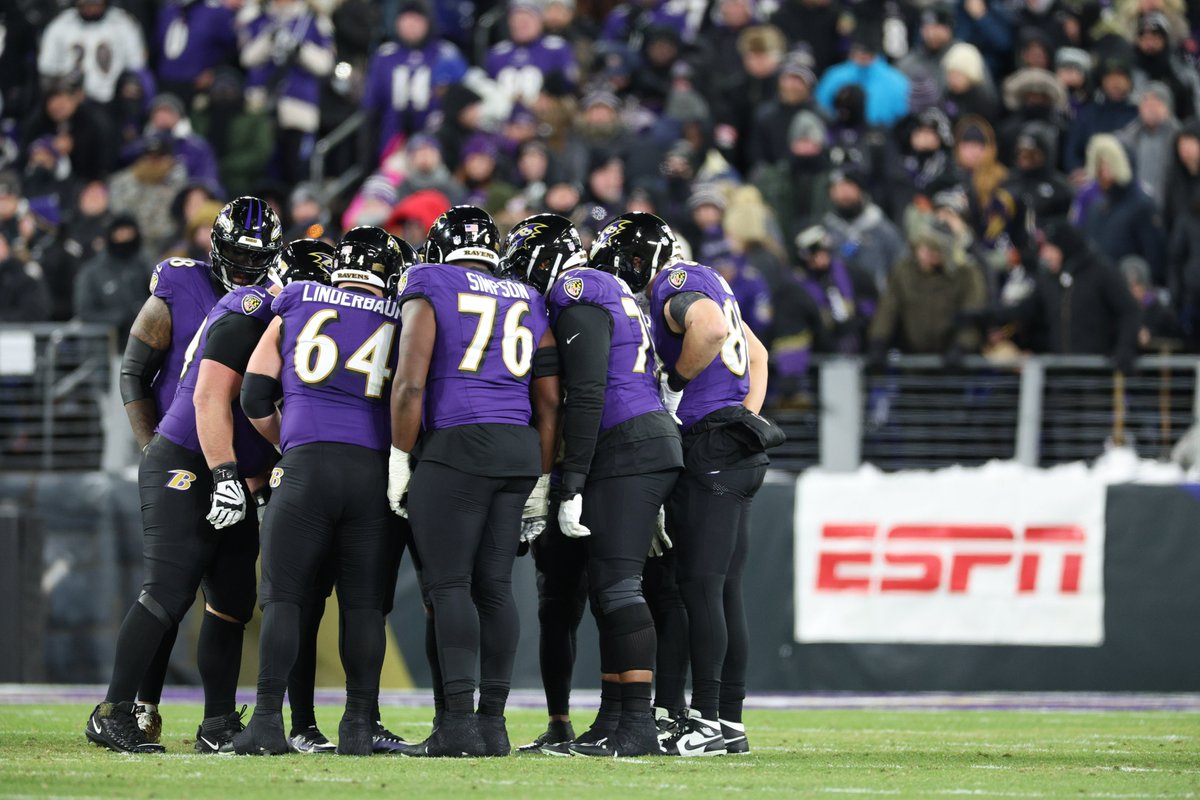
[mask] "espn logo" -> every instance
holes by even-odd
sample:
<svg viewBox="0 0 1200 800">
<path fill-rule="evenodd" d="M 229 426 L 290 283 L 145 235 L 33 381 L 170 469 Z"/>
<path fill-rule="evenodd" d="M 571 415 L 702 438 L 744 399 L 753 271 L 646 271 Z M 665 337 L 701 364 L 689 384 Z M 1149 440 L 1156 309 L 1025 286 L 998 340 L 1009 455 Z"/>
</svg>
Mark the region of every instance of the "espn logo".
<svg viewBox="0 0 1200 800">
<path fill-rule="evenodd" d="M 967 594 L 973 585 L 986 582 L 990 591 L 1010 591 L 1015 595 L 1045 592 L 1063 595 L 1079 594 L 1086 542 L 1084 528 L 1075 525 L 1029 526 L 1017 532 L 1012 528 L 998 525 L 908 524 L 885 527 L 871 524 L 823 524 L 815 580 L 816 592 L 881 594 L 894 593 L 934 593 Z"/>
</svg>

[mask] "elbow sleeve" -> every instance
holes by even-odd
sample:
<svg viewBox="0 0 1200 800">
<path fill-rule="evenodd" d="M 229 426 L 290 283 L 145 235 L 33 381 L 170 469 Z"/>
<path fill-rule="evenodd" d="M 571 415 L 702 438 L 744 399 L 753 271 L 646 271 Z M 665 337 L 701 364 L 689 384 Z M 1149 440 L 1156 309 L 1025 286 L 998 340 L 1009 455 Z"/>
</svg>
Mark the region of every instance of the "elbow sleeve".
<svg viewBox="0 0 1200 800">
<path fill-rule="evenodd" d="M 261 419 L 270 417 L 276 412 L 276 404 L 282 397 L 282 387 L 278 380 L 269 376 L 255 373 L 247 373 L 243 381 L 240 398 L 242 408 L 249 419 Z"/>
<path fill-rule="evenodd" d="M 133 335 L 128 340 L 122 361 L 119 384 L 123 403 L 127 404 L 151 397 L 152 383 L 165 360 L 166 351 L 155 349 Z"/>
</svg>

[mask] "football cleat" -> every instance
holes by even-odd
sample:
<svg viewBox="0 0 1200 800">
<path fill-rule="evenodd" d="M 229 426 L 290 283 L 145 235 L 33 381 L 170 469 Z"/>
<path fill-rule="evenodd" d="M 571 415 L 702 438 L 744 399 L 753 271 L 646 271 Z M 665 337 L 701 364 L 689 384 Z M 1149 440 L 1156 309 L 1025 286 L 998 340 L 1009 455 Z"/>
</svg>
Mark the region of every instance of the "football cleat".
<svg viewBox="0 0 1200 800">
<path fill-rule="evenodd" d="M 373 752 L 379 754 L 400 753 L 404 747 L 411 746 L 405 739 L 387 729 L 380 720 L 374 723 L 373 746 Z"/>
<path fill-rule="evenodd" d="M 235 753 L 239 755 L 282 755 L 294 750 L 284 735 L 283 717 L 280 712 L 255 711 L 248 726 L 241 727 L 230 738 L 229 742 L 220 748 L 221 753 Z M 240 716 L 237 721 L 240 727 Z M 199 737 L 197 744 L 199 750 Z"/>
<path fill-rule="evenodd" d="M 235 735 L 246 729 L 245 725 L 242 720 L 246 712 L 246 705 L 241 710 L 232 712 L 228 714 L 204 719 L 198 728 L 196 736 L 195 747 L 196 752 L 204 754 L 214 754 L 222 751 L 222 747 L 232 744 Z M 280 731 L 282 734 L 282 723 L 280 723 Z"/>
<path fill-rule="evenodd" d="M 725 741 L 719 723 L 691 715 L 684 728 L 663 743 L 663 750 L 667 755 L 689 757 L 726 755 Z"/>
<path fill-rule="evenodd" d="M 97 705 L 90 716 L 85 731 L 87 738 L 96 745 L 107 748 L 115 752 L 139 754 L 160 754 L 165 752 L 165 748 L 160 744 L 148 740 L 136 721 L 133 702 L 111 703 L 106 702 Z"/>
<path fill-rule="evenodd" d="M 750 752 L 750 748 L 743 723 L 737 723 L 724 720 L 719 720 L 722 734 L 725 744 L 727 754 L 745 754 Z"/>
<path fill-rule="evenodd" d="M 567 743 L 575 738 L 572 724 L 568 721 L 556 720 L 551 720 L 548 725 L 547 730 L 541 734 L 532 742 L 518 748 L 517 753 L 540 753 L 544 747 Z"/>
<path fill-rule="evenodd" d="M 431 733 L 430 737 L 420 744 L 403 749 L 400 754 L 411 757 L 472 757 L 485 755 L 485 746 L 474 712 L 447 712 L 442 714 L 439 722 Z"/>
<path fill-rule="evenodd" d="M 339 724 L 337 754 L 345 756 L 371 756 L 374 750 L 374 740 L 376 723 L 365 717 L 352 717 L 345 714 Z"/>
<path fill-rule="evenodd" d="M 287 740 L 291 750 L 296 753 L 307 754 L 322 754 L 333 753 L 337 747 L 320 731 L 316 724 L 300 730 L 293 729 Z"/>
<path fill-rule="evenodd" d="M 162 728 L 162 718 L 158 711 L 158 704 L 140 703 L 134 705 L 134 712 L 138 726 L 142 731 L 147 741 L 151 743 L 160 743 Z"/>
<path fill-rule="evenodd" d="M 615 725 L 593 723 L 592 727 L 583 734 L 573 740 L 543 747 L 541 752 L 548 755 L 559 756 L 572 756 L 572 746 L 593 745 L 605 741 L 614 734 L 616 729 Z"/>
<path fill-rule="evenodd" d="M 660 742 L 669 739 L 685 725 L 689 716 L 686 708 L 673 713 L 668 709 L 661 707 L 656 707 L 653 712 Z"/>
<path fill-rule="evenodd" d="M 484 756 L 499 757 L 508 756 L 511 752 L 511 746 L 505 723 L 505 717 L 479 713 L 477 717 L 477 726 L 484 744 Z"/>
<path fill-rule="evenodd" d="M 646 713 L 633 716 L 623 716 L 616 732 L 610 743 L 614 755 L 618 757 L 632 757 L 648 755 L 662 755 L 662 749 L 658 737 L 658 730 L 652 715 Z"/>
</svg>

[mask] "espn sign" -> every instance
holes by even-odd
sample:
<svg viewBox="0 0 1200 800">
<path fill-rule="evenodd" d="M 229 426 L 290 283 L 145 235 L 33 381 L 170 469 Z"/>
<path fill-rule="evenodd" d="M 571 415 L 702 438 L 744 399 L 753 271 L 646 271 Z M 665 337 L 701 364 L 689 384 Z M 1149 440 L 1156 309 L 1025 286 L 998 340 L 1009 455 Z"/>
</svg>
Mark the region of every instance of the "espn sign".
<svg viewBox="0 0 1200 800">
<path fill-rule="evenodd" d="M 801 478 L 797 495 L 796 546 L 796 640 L 802 642 L 841 642 L 1058 645 L 1094 646 L 1103 642 L 1103 530 L 1105 486 L 1080 467 L 1040 472 L 1004 465 L 923 473 L 832 475 L 812 473 Z"/>
</svg>

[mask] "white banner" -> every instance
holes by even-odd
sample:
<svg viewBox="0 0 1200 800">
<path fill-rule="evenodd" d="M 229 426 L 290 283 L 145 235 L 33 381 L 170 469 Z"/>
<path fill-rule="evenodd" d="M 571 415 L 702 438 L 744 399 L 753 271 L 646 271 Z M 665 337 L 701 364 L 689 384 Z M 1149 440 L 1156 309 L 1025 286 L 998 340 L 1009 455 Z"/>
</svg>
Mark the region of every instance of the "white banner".
<svg viewBox="0 0 1200 800">
<path fill-rule="evenodd" d="M 1103 576 L 1105 483 L 1080 465 L 1041 471 L 1006 465 L 990 465 L 983 468 L 888 474 L 867 469 L 847 476 L 809 472 L 798 480 L 795 532 L 795 637 L 798 642 L 832 642 L 1097 646 L 1103 643 Z"/>
</svg>

